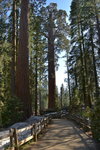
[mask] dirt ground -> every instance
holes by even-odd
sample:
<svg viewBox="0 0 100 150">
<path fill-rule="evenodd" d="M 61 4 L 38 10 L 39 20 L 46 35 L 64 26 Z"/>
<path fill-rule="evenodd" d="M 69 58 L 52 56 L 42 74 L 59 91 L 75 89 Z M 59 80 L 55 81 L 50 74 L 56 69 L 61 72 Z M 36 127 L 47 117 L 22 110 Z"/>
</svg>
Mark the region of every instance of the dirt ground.
<svg viewBox="0 0 100 150">
<path fill-rule="evenodd" d="M 54 119 L 51 124 L 50 124 L 46 130 L 46 133 L 41 135 L 36 143 L 31 143 L 27 146 L 28 147 L 23 149 L 25 150 L 97 150 L 94 143 L 90 137 L 89 137 L 81 130 L 72 122 L 68 120 L 64 119 Z"/>
</svg>

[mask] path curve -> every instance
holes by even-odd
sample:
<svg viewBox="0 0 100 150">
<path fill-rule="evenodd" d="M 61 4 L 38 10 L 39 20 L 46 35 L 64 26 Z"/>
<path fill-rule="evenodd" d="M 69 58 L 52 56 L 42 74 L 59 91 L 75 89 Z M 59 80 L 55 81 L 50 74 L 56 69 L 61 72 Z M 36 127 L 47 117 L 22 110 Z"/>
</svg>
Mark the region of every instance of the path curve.
<svg viewBox="0 0 100 150">
<path fill-rule="evenodd" d="M 26 150 L 96 150 L 95 146 L 92 140 L 81 130 L 72 122 L 68 120 L 64 119 L 53 119 L 52 122 L 53 123 L 49 125 L 46 133 L 41 136 L 36 143 L 31 143 L 29 147 L 23 149 Z"/>
</svg>

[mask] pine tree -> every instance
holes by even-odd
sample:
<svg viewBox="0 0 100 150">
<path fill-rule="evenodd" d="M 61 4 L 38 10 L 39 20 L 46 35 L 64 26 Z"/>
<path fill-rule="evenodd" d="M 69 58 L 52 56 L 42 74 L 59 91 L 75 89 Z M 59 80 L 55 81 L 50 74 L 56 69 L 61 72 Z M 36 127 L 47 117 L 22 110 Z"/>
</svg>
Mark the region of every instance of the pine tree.
<svg viewBox="0 0 100 150">
<path fill-rule="evenodd" d="M 90 89 L 90 79 L 92 82 L 94 87 L 94 83 L 97 87 L 96 89 L 98 89 L 98 83 L 97 68 L 97 63 L 95 57 L 97 57 L 95 53 L 93 55 L 93 45 L 97 46 L 98 45 L 94 42 L 95 32 L 94 34 L 95 27 L 94 29 L 93 23 L 95 20 L 96 19 L 92 16 L 94 15 L 95 17 L 95 13 L 94 8 L 91 2 L 89 1 L 84 1 L 86 0 L 80 1 L 80 0 L 78 1 L 74 0 L 72 1 L 71 10 L 71 18 L 70 16 L 71 22 L 71 37 L 72 49 L 70 53 L 71 53 L 71 61 L 73 65 L 72 70 L 73 68 L 74 82 L 75 86 L 76 84 L 76 88 L 81 89 L 79 92 L 82 90 L 83 91 L 79 94 L 83 93 L 83 100 L 85 105 L 91 107 L 91 99 L 93 98 L 92 95 L 93 91 L 95 94 L 95 92 L 94 88 Z M 90 34 L 90 27 L 92 30 L 92 37 L 91 40 L 89 36 Z M 79 71 L 77 70 L 80 70 L 80 76 L 79 73 L 78 73 Z M 96 93 L 98 93 L 97 91 Z M 88 13 L 89 12 L 91 13 Z M 93 42 L 90 42 L 91 41 Z M 96 49 L 97 51 L 97 48 Z M 93 65 L 90 65 L 91 64 Z"/>
<path fill-rule="evenodd" d="M 30 88 L 32 92 L 31 92 L 33 104 L 33 110 L 35 110 L 35 115 L 37 115 L 39 111 L 39 99 L 41 94 L 39 93 L 41 93 L 40 88 L 41 90 L 40 83 L 41 78 L 44 74 L 45 70 L 45 54 L 46 56 L 45 47 L 45 43 L 46 45 L 45 39 L 42 34 L 41 29 L 41 15 L 40 10 L 43 5 L 44 5 L 45 1 L 45 0 L 41 2 L 39 1 L 33 2 L 35 1 L 31 1 L 30 8 L 30 28 L 29 26 L 30 34 L 30 39 L 29 43 L 31 44 L 29 44 L 30 50 L 30 57 L 29 55 L 30 59 Z M 34 10 L 33 7 L 33 3 L 34 5 Z"/>
</svg>

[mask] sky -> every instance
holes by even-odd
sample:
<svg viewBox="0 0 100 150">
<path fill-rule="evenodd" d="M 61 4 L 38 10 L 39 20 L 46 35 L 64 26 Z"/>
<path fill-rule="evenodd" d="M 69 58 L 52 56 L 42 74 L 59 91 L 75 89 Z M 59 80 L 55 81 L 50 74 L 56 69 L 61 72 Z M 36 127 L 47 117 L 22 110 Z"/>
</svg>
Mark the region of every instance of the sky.
<svg viewBox="0 0 100 150">
<path fill-rule="evenodd" d="M 72 0 L 47 0 L 47 5 L 53 2 L 53 3 L 57 3 L 58 5 L 58 9 L 62 9 L 66 10 L 69 15 L 70 7 L 70 5 Z"/>
<path fill-rule="evenodd" d="M 60 90 L 61 84 L 64 84 L 64 87 L 66 87 L 66 82 L 64 82 L 64 79 L 67 78 L 67 74 L 64 73 L 68 70 L 66 70 L 67 67 L 65 65 L 65 60 L 67 59 L 63 58 L 60 58 L 58 62 L 59 66 L 58 71 L 56 71 L 56 84 L 58 87 L 59 92 Z M 47 5 L 48 5 L 53 2 L 53 3 L 57 3 L 58 7 L 58 9 L 61 9 L 66 10 L 66 11 L 69 17 L 70 12 L 70 8 L 71 2 L 73 0 L 47 0 Z M 65 54 L 63 53 L 59 56 L 61 57 Z"/>
</svg>

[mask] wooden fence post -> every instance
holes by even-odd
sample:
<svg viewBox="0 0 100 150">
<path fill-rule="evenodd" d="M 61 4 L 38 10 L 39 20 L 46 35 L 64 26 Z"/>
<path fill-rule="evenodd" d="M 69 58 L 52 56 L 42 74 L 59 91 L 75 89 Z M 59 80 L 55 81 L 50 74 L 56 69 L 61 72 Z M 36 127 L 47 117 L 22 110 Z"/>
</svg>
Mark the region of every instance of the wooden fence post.
<svg viewBox="0 0 100 150">
<path fill-rule="evenodd" d="M 15 150 L 19 150 L 18 139 L 17 129 L 15 127 L 14 129 L 14 138 L 15 146 Z"/>
<path fill-rule="evenodd" d="M 10 150 L 14 150 L 14 145 L 13 138 L 14 130 L 12 129 L 9 130 L 10 136 Z"/>
<path fill-rule="evenodd" d="M 41 135 L 43 133 L 44 125 L 44 117 L 41 121 Z"/>
<path fill-rule="evenodd" d="M 46 126 L 48 126 L 48 118 L 47 116 L 46 122 Z"/>
<path fill-rule="evenodd" d="M 35 132 L 34 137 L 34 141 L 37 142 L 37 125 L 35 123 L 34 128 Z"/>
<path fill-rule="evenodd" d="M 45 130 L 45 117 L 43 120 L 44 128 Z"/>
<path fill-rule="evenodd" d="M 50 116 L 48 119 L 49 120 L 48 123 L 51 123 L 52 119 Z"/>
<path fill-rule="evenodd" d="M 44 130 L 45 128 L 45 117 L 43 120 Z"/>
<path fill-rule="evenodd" d="M 44 128 L 46 128 L 46 118 L 44 118 Z"/>
<path fill-rule="evenodd" d="M 34 128 L 35 132 L 34 137 L 34 141 L 37 142 L 37 125 L 35 123 Z"/>
<path fill-rule="evenodd" d="M 34 140 L 35 130 L 35 124 L 32 125 L 31 133 L 33 137 Z M 34 131 L 34 132 L 33 133 L 33 131 Z"/>
<path fill-rule="evenodd" d="M 43 128 L 42 129 L 43 121 L 43 120 L 41 120 L 40 123 L 40 129 L 42 134 L 42 130 Z"/>
</svg>

